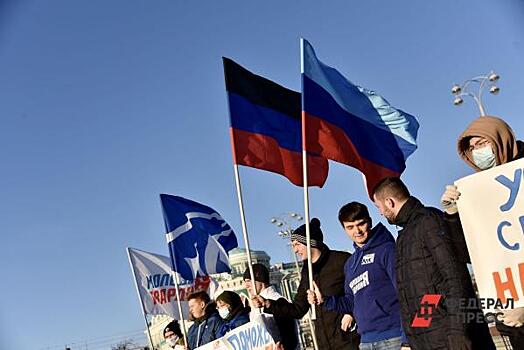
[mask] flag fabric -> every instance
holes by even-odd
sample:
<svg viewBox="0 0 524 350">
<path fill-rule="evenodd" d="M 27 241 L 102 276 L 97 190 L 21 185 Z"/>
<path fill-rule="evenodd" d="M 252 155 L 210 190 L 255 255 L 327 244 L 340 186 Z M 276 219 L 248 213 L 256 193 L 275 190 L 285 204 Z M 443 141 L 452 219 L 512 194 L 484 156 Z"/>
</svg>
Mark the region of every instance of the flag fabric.
<svg viewBox="0 0 524 350">
<path fill-rule="evenodd" d="M 253 74 L 230 59 L 223 57 L 226 87 L 228 97 L 230 117 L 230 130 L 235 164 L 247 166 L 278 173 L 288 178 L 290 182 L 298 186 L 303 186 L 302 148 L 301 117 L 301 100 L 300 93 L 285 88 L 263 77 Z M 328 177 L 328 160 L 317 155 L 308 154 L 308 186 L 317 186 L 322 187 Z"/>
<path fill-rule="evenodd" d="M 169 258 L 165 256 L 151 253 L 136 249 L 128 248 L 128 254 L 130 263 L 136 283 L 138 291 L 145 313 L 151 315 L 168 315 L 176 319 L 180 318 L 176 297 L 176 291 Z M 188 295 L 196 291 L 202 290 L 207 292 L 212 299 L 220 292 L 217 282 L 207 276 L 205 277 L 199 277 L 193 281 L 187 281 L 181 280 L 179 287 L 179 291 L 183 315 L 188 315 L 188 303 L 187 299 Z"/>
<path fill-rule="evenodd" d="M 228 252 L 238 246 L 237 238 L 231 228 L 214 209 L 193 201 L 181 197 L 164 194 L 160 195 L 168 243 L 173 270 L 177 272 L 186 280 L 193 280 L 198 276 L 206 276 L 217 273 L 230 272 Z"/>
<path fill-rule="evenodd" d="M 404 171 L 406 160 L 417 148 L 416 141 L 419 124 L 415 117 L 393 107 L 383 98 L 371 90 L 355 85 L 336 70 L 319 61 L 310 43 L 303 39 L 302 104 L 303 116 L 305 121 L 306 145 L 307 150 L 327 158 L 359 169 L 365 175 L 367 188 L 370 195 L 376 184 L 386 177 L 393 176 L 398 177 Z"/>
</svg>

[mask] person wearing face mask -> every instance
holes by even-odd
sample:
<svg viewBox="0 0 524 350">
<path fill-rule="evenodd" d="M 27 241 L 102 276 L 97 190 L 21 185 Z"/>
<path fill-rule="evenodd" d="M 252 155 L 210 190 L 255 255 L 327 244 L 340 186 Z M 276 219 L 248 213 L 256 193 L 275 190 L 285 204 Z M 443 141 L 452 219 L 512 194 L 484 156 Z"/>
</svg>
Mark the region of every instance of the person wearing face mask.
<svg viewBox="0 0 524 350">
<path fill-rule="evenodd" d="M 163 335 L 166 342 L 172 349 L 179 350 L 185 350 L 187 349 L 184 344 L 183 336 L 178 320 L 173 320 L 164 328 Z"/>
<path fill-rule="evenodd" d="M 457 143 L 458 154 L 470 167 L 477 172 L 489 169 L 524 157 L 524 143 L 516 139 L 513 131 L 506 122 L 495 116 L 481 116 L 473 121 L 460 136 Z M 444 218 L 450 228 L 457 254 L 463 263 L 471 263 L 459 216 L 456 202 L 460 196 L 460 190 L 455 185 L 447 185 L 441 199 L 441 206 L 445 213 Z M 524 308 L 504 311 L 503 324 L 497 323 L 497 328 L 502 335 L 508 336 L 514 349 L 524 349 Z"/>
<path fill-rule="evenodd" d="M 468 350 L 495 349 L 487 324 L 478 321 L 477 317 L 483 312 L 477 308 L 465 309 L 471 299 L 474 305 L 479 305 L 472 286 L 466 266 L 457 259 L 442 212 L 438 209 L 424 206 L 419 200 L 411 196 L 406 186 L 399 178 L 391 177 L 379 182 L 373 192 L 373 200 L 380 212 L 390 223 L 400 227 L 396 244 L 396 274 L 398 297 L 403 329 L 408 338 L 411 349 L 416 350 Z M 438 303 L 432 307 L 431 322 L 423 327 L 413 323 L 417 315 L 422 320 L 429 315 L 420 312 L 423 299 L 427 294 L 440 296 Z M 470 319 L 468 315 L 473 315 L 475 319 Z"/>
<path fill-rule="evenodd" d="M 223 322 L 216 309 L 216 304 L 212 302 L 208 294 L 204 291 L 198 291 L 188 295 L 188 302 L 190 317 L 194 322 L 188 330 L 188 339 L 189 349 L 194 349 L 206 344 L 220 337 L 218 333 Z"/>
<path fill-rule="evenodd" d="M 232 330 L 250 321 L 249 314 L 249 308 L 245 308 L 240 297 L 237 293 L 230 291 L 223 291 L 216 299 L 216 304 L 219 315 L 224 321 L 218 332 L 220 338 Z"/>
</svg>

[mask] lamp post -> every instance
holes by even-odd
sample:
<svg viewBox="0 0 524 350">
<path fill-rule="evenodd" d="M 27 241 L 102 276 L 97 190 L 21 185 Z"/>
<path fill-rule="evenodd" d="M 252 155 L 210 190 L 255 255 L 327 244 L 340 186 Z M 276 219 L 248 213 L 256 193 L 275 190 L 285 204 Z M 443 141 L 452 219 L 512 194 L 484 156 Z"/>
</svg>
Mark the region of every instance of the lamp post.
<svg viewBox="0 0 524 350">
<path fill-rule="evenodd" d="M 282 229 L 277 233 L 279 237 L 290 241 L 288 243 L 290 246 L 291 234 L 294 232 L 287 220 L 294 220 L 300 222 L 303 220 L 303 217 L 299 214 L 295 212 L 286 212 L 288 213 L 283 213 L 277 216 L 275 216 L 270 219 L 270 223 L 271 223 Z M 300 270 L 298 260 L 295 253 L 291 247 L 293 257 L 294 257 L 295 266 L 298 274 L 300 274 Z"/>
<path fill-rule="evenodd" d="M 485 75 L 477 76 L 467 80 L 460 84 L 454 84 L 451 90 L 452 93 L 455 97 L 453 101 L 453 105 L 457 106 L 461 105 L 464 101 L 462 97 L 467 96 L 471 97 L 476 103 L 479 109 L 481 117 L 486 115 L 486 113 L 482 101 L 482 95 L 484 88 L 489 87 L 489 92 L 494 95 L 500 93 L 500 88 L 494 84 L 501 78 L 493 70 L 489 74 Z M 475 91 L 473 88 L 473 84 L 478 84 L 478 90 Z"/>
</svg>

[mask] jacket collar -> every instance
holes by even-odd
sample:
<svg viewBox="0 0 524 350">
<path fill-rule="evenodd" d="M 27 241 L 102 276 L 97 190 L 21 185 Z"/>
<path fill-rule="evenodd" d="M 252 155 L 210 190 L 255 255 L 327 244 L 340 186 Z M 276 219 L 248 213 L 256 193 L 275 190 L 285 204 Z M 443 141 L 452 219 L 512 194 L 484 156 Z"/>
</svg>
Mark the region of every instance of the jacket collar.
<svg viewBox="0 0 524 350">
<path fill-rule="evenodd" d="M 394 224 L 403 227 L 405 227 L 415 214 L 416 210 L 424 206 L 422 204 L 416 197 L 410 196 L 406 202 L 402 207 L 396 216 Z"/>
</svg>

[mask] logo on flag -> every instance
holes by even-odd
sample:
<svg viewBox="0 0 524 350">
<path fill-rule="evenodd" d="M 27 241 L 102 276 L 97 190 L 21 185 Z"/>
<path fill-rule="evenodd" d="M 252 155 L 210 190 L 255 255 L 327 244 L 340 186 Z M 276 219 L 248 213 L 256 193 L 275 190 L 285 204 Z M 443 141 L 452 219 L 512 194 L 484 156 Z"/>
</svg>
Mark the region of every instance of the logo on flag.
<svg viewBox="0 0 524 350">
<path fill-rule="evenodd" d="M 198 276 L 207 276 L 214 273 L 231 272 L 229 263 L 228 252 L 239 246 L 236 237 L 231 228 L 220 215 L 214 209 L 193 201 L 177 196 L 160 194 L 168 244 L 173 270 L 179 273 L 185 280 L 193 280 Z"/>
</svg>

